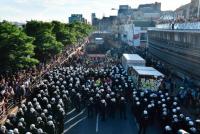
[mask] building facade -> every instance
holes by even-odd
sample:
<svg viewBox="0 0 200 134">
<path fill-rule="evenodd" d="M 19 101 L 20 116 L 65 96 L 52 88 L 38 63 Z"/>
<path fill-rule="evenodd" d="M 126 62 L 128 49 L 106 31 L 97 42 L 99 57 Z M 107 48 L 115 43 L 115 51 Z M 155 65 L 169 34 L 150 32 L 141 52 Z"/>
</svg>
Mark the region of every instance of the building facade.
<svg viewBox="0 0 200 134">
<path fill-rule="evenodd" d="M 140 6 L 136 9 L 131 8 L 129 5 L 121 5 L 119 6 L 118 15 L 116 16 L 104 17 L 101 19 L 96 18 L 95 13 L 94 13 L 91 15 L 92 21 L 93 26 L 96 26 L 97 29 L 105 31 L 117 31 L 119 26 L 116 25 L 131 24 L 133 24 L 137 26 L 138 27 L 155 27 L 155 21 L 160 18 L 161 10 L 161 3 L 155 2 L 155 3 L 139 5 Z"/>
<path fill-rule="evenodd" d="M 161 11 L 161 3 L 157 2 L 150 4 L 143 4 L 139 5 L 138 9 L 144 11 L 148 10 L 151 9 L 149 10 L 159 11 L 157 12 Z"/>
<path fill-rule="evenodd" d="M 96 14 L 94 13 L 91 14 L 91 20 L 93 26 L 95 24 Z"/>
<path fill-rule="evenodd" d="M 133 32 L 134 26 L 134 24 L 123 24 L 119 26 L 120 39 L 124 42 L 130 45 L 134 44 L 133 43 L 133 34 L 134 30 Z"/>
<path fill-rule="evenodd" d="M 84 17 L 83 19 L 83 15 L 81 14 L 71 14 L 71 15 L 68 19 L 70 24 L 71 23 L 76 22 L 80 22 L 87 23 L 87 21 Z"/>
<path fill-rule="evenodd" d="M 189 15 L 190 13 L 190 18 L 200 18 L 200 16 L 198 16 L 198 6 L 200 6 L 200 2 L 199 4 L 200 1 L 198 0 L 191 0 L 190 7 L 190 11 Z"/>
<path fill-rule="evenodd" d="M 191 4 L 190 3 L 185 5 L 184 5 L 175 10 L 176 19 L 177 18 L 189 19 L 190 17 L 190 8 Z"/>
<path fill-rule="evenodd" d="M 176 18 L 179 18 L 188 19 L 186 20 L 191 19 L 200 18 L 200 14 L 198 14 L 198 9 L 200 5 L 199 0 L 191 0 L 191 2 L 182 6 L 178 8 L 174 11 L 176 16 Z"/>
<path fill-rule="evenodd" d="M 119 18 L 124 18 L 126 17 L 132 20 L 141 20 L 145 21 L 144 20 L 148 21 L 151 20 L 155 20 L 159 18 L 160 17 L 161 9 L 161 3 L 155 2 L 156 3 L 147 4 L 143 4 L 139 5 L 139 7 L 135 9 L 134 9 L 127 5 L 121 5 L 119 6 L 118 15 Z"/>
<path fill-rule="evenodd" d="M 180 31 L 176 30 L 177 31 L 171 30 L 149 30 L 148 33 L 149 47 L 149 51 L 152 56 L 159 59 L 164 62 L 170 66 L 172 72 L 183 78 L 188 77 L 194 80 L 195 83 L 199 84 L 200 78 L 200 69 L 199 71 L 200 65 L 200 43 L 199 45 L 200 39 L 200 32 L 187 31 L 181 30 Z"/>
<path fill-rule="evenodd" d="M 141 15 L 141 12 L 143 17 L 142 19 L 145 20 L 156 20 L 160 18 L 161 12 L 161 3 L 155 2 L 156 3 L 147 4 L 143 4 L 139 5 L 138 9 L 136 10 L 135 10 L 134 14 L 134 18 L 137 19 L 139 19 Z M 138 13 L 139 11 L 139 15 L 138 17 Z"/>
<path fill-rule="evenodd" d="M 128 16 L 132 16 L 133 14 L 133 9 L 128 5 L 120 5 L 119 8 L 118 13 L 118 17 Z"/>
</svg>

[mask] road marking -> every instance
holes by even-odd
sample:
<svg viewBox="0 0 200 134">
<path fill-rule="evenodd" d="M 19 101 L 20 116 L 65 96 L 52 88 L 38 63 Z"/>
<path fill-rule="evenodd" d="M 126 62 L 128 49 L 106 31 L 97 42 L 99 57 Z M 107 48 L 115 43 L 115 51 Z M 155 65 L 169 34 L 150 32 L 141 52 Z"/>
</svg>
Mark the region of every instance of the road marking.
<svg viewBox="0 0 200 134">
<path fill-rule="evenodd" d="M 86 109 L 83 109 L 82 111 L 75 116 L 71 118 L 64 123 L 65 124 L 69 123 L 71 121 L 85 112 Z"/>
<path fill-rule="evenodd" d="M 65 115 L 68 115 L 74 112 L 75 110 L 75 108 L 73 109 L 69 112 Z"/>
<path fill-rule="evenodd" d="M 67 132 L 72 128 L 82 121 L 88 117 L 86 116 L 80 119 L 76 122 L 71 125 L 65 130 L 64 130 L 63 134 Z"/>
<path fill-rule="evenodd" d="M 99 114 L 97 114 L 96 123 L 96 133 L 98 133 L 99 125 Z"/>
</svg>

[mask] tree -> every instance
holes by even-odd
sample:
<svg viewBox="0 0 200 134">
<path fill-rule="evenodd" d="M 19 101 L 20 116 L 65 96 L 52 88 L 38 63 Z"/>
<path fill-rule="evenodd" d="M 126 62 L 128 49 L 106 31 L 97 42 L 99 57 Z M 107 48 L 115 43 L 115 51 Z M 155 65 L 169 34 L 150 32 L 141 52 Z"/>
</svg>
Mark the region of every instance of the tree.
<svg viewBox="0 0 200 134">
<path fill-rule="evenodd" d="M 52 32 L 56 34 L 56 33 L 66 30 L 65 24 L 58 21 L 53 21 L 51 22 L 54 27 L 53 26 Z"/>
<path fill-rule="evenodd" d="M 52 23 L 39 21 L 31 20 L 32 21 L 28 21 L 26 24 L 24 29 L 27 35 L 30 36 L 35 37 L 40 34 L 45 32 L 50 33 L 52 33 L 53 26 Z"/>
<path fill-rule="evenodd" d="M 35 50 L 37 55 L 36 56 L 41 60 L 43 61 L 41 62 L 45 62 L 48 58 L 49 59 L 53 56 L 57 54 L 61 51 L 63 47 L 62 43 L 58 42 L 55 37 L 51 34 L 47 32 L 43 33 L 37 36 L 36 37 L 35 43 L 37 46 Z"/>
<path fill-rule="evenodd" d="M 57 40 L 63 43 L 64 47 L 66 45 L 75 44 L 77 41 L 75 32 L 71 32 L 69 27 L 67 27 L 67 25 L 63 23 L 56 21 L 52 21 L 52 23 L 54 26 L 53 30 L 52 30 L 55 35 Z"/>
<path fill-rule="evenodd" d="M 57 40 L 58 41 L 63 43 L 63 45 L 67 45 L 68 43 L 67 39 L 68 33 L 64 23 L 62 23 L 58 21 L 52 21 L 53 26 L 54 26 L 52 31 L 55 36 Z"/>
<path fill-rule="evenodd" d="M 76 44 L 78 40 L 82 39 L 87 36 L 89 35 L 89 34 L 92 30 L 92 26 L 84 23 L 76 22 L 69 24 L 62 23 L 58 21 L 52 21 L 53 28 L 52 32 L 55 34 L 57 41 L 59 41 L 63 43 L 65 45 L 72 44 Z"/>
<path fill-rule="evenodd" d="M 53 28 L 55 31 L 54 26 L 54 24 L 49 22 L 35 21 L 28 21 L 26 25 L 24 30 L 25 30 L 27 34 L 35 38 L 35 41 L 32 43 L 36 46 L 35 50 L 36 56 L 40 61 L 45 62 L 49 59 L 56 54 L 60 53 L 63 47 L 62 43 L 56 40 L 55 34 L 53 34 Z"/>
<path fill-rule="evenodd" d="M 93 28 L 89 25 L 84 23 L 78 23 L 78 22 L 71 24 L 67 24 L 56 21 L 50 22 L 45 22 L 32 20 L 27 22 L 24 28 L 20 28 L 10 23 L 5 21 L 0 23 L 0 72 L 9 70 L 11 71 L 15 71 L 19 69 L 32 67 L 40 62 L 39 61 L 45 62 L 55 55 L 61 52 L 63 48 L 63 46 L 72 44 L 76 44 L 77 41 L 89 35 Z"/>
<path fill-rule="evenodd" d="M 35 55 L 34 50 L 34 46 L 32 43 L 34 40 L 34 38 L 32 38 L 26 35 L 21 28 L 19 28 L 16 26 L 8 22 L 4 21 L 0 23 L 0 64 L 0 68 L 2 72 L 9 70 L 12 71 L 14 70 L 15 71 L 19 69 L 31 67 L 37 64 L 38 64 L 38 60 L 32 57 Z"/>
<path fill-rule="evenodd" d="M 83 39 L 83 38 L 88 36 L 91 31 L 93 30 L 92 26 L 87 24 L 78 22 L 73 22 L 75 23 L 67 24 L 67 28 L 68 28 L 70 33 L 74 33 L 73 34 L 75 37 L 77 41 Z"/>
</svg>

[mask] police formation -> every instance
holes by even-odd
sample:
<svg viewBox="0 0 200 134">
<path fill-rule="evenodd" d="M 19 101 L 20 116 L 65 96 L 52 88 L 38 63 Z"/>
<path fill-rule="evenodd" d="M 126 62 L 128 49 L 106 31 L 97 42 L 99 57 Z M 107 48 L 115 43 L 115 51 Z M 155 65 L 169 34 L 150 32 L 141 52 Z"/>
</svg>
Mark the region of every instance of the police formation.
<svg viewBox="0 0 200 134">
<path fill-rule="evenodd" d="M 124 97 L 125 93 L 122 87 L 126 86 L 121 83 L 125 83 L 126 79 L 119 74 L 125 73 L 120 65 L 120 70 L 116 67 L 99 70 L 98 69 L 84 68 L 81 66 L 71 66 L 67 67 L 60 67 L 56 68 L 52 71 L 48 72 L 34 90 L 35 91 L 32 95 L 26 102 L 27 103 L 21 105 L 16 115 L 15 114 L 9 115 L 4 125 L 1 126 L 0 133 L 5 134 L 46 134 L 59 134 L 63 132 L 64 126 L 64 118 L 69 109 L 76 108 L 77 113 L 84 107 L 88 107 L 88 116 L 91 117 L 94 113 L 99 114 L 102 118 L 102 120 L 105 120 L 107 115 L 113 116 L 111 117 L 114 118 L 116 109 L 119 108 L 121 118 L 126 118 L 126 101 Z M 113 79 L 113 84 L 111 84 L 109 78 Z M 117 72 L 117 76 L 113 75 Z"/>
<path fill-rule="evenodd" d="M 58 67 L 47 73 L 42 81 L 35 87 L 33 95 L 25 102 L 27 103 L 21 105 L 16 115 L 10 115 L 3 126 L 1 126 L 0 133 L 5 134 L 59 134 L 63 132 L 64 128 L 64 120 L 67 112 L 74 108 L 79 112 L 87 106 L 88 118 L 91 118 L 95 115 L 99 115 L 102 121 L 106 121 L 109 118 L 116 118 L 116 116 L 126 121 L 127 110 L 131 108 L 137 121 L 139 124 L 139 133 L 145 133 L 147 127 L 152 123 L 156 121 L 160 121 L 164 134 L 176 134 L 181 129 L 185 130 L 192 134 L 196 134 L 198 133 L 195 122 L 189 117 L 185 116 L 181 111 L 178 99 L 169 95 L 170 94 L 159 91 L 153 91 L 149 90 L 143 91 L 134 89 L 134 85 L 129 78 L 121 65 L 112 66 L 105 68 L 87 68 L 78 64 L 73 66 Z"/>
<path fill-rule="evenodd" d="M 187 132 L 191 134 L 199 134 L 199 130 L 197 130 L 197 123 L 199 123 L 199 120 L 194 121 L 189 117 L 184 114 L 181 110 L 178 99 L 177 97 L 173 97 L 168 94 L 161 91 L 155 91 L 147 90 L 143 91 L 139 90 L 134 90 L 133 93 L 132 108 L 136 119 L 139 124 L 139 133 L 146 133 L 146 129 L 150 124 L 154 124 L 156 122 L 160 124 L 162 128 L 163 132 L 163 134 L 183 134 L 183 132 Z"/>
</svg>

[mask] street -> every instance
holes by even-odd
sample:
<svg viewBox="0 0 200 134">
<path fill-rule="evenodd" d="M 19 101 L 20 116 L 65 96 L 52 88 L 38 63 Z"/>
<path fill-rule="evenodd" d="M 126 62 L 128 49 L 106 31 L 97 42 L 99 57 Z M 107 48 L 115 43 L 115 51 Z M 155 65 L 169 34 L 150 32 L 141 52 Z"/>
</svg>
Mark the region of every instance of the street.
<svg viewBox="0 0 200 134">
<path fill-rule="evenodd" d="M 0 0 L 0 8 L 0 82 L 0 134 L 200 134 L 200 36 L 200 0 L 158 1 L 145 0 L 141 1 L 91 0 L 16 0 Z"/>
<path fill-rule="evenodd" d="M 137 134 L 139 129 L 139 126 L 130 110 L 128 110 L 127 115 L 127 119 L 125 120 L 120 118 L 119 114 L 117 114 L 115 119 L 113 119 L 109 117 L 105 120 L 107 121 L 101 121 L 101 117 L 98 115 L 92 118 L 87 118 L 87 109 L 83 109 L 82 111 L 78 113 L 74 110 L 73 110 L 67 115 L 66 116 L 65 123 L 65 127 L 64 134 Z M 147 127 L 147 134 L 161 134 L 161 131 L 157 125 L 153 124 L 154 125 L 150 125 L 148 129 Z"/>
</svg>

